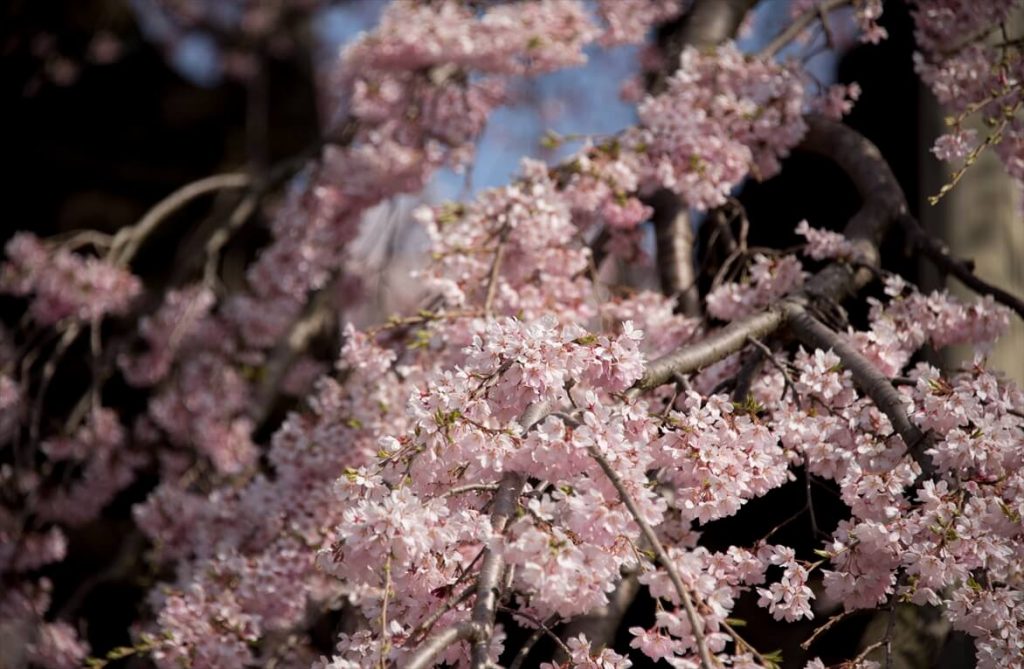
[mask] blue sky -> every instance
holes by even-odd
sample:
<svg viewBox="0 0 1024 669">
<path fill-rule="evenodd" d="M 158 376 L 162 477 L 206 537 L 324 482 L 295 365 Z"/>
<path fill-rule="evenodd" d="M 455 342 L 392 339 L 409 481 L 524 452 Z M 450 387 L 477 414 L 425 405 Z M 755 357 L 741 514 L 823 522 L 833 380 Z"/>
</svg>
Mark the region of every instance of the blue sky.
<svg viewBox="0 0 1024 669">
<path fill-rule="evenodd" d="M 608 50 L 594 47 L 588 50 L 588 63 L 584 66 L 533 78 L 518 84 L 530 102 L 499 108 L 494 112 L 478 145 L 477 157 L 468 174 L 461 175 L 446 171 L 439 174 L 430 190 L 433 197 L 443 199 L 463 197 L 478 190 L 507 183 L 517 173 L 520 159 L 525 155 L 555 160 L 573 150 L 577 145 L 570 143 L 555 151 L 544 151 L 539 142 L 549 129 L 564 136 L 612 134 L 635 121 L 633 107 L 620 100 L 619 88 L 636 69 L 637 47 L 620 47 Z M 331 57 L 360 32 L 372 28 L 388 0 L 356 0 L 324 11 L 316 19 L 315 28 L 326 58 Z M 169 55 L 172 65 L 184 76 L 198 85 L 211 86 L 220 82 L 218 46 L 206 35 L 191 33 L 177 40 Z M 785 25 L 789 0 L 763 0 L 754 13 L 752 31 L 738 43 L 745 50 L 756 50 Z M 173 29 L 160 15 L 152 0 L 132 0 L 144 31 L 159 39 Z M 827 52 L 810 62 L 812 71 L 823 81 L 831 81 L 835 57 Z"/>
</svg>

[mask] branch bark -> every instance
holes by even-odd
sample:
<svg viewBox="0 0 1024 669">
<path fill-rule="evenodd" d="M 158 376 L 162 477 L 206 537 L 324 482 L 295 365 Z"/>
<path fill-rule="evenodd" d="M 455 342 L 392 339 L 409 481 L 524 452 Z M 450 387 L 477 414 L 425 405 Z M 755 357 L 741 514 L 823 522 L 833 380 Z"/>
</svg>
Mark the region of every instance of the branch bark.
<svg viewBox="0 0 1024 669">
<path fill-rule="evenodd" d="M 434 659 L 452 645 L 460 641 L 471 639 L 478 635 L 478 630 L 471 622 L 456 626 L 445 628 L 428 638 L 417 650 L 405 665 L 406 669 L 428 669 L 434 665 Z"/>
<path fill-rule="evenodd" d="M 679 196 L 663 188 L 647 200 L 654 210 L 652 221 L 655 229 L 657 263 L 662 290 L 665 294 L 676 298 L 676 311 L 689 316 L 698 317 L 701 312 L 700 297 L 696 283 L 696 273 L 694 265 L 694 233 L 687 205 Z M 656 94 L 664 90 L 668 79 L 677 68 L 681 52 L 687 45 L 702 49 L 711 48 L 734 37 L 748 11 L 756 4 L 756 0 L 697 0 L 678 26 L 659 40 L 667 56 L 668 67 L 650 82 L 650 91 Z"/>
<path fill-rule="evenodd" d="M 505 569 L 505 563 L 502 551 L 488 551 L 485 555 L 477 583 L 476 601 L 472 613 L 472 622 L 482 631 L 473 642 L 471 653 L 471 666 L 475 669 L 485 669 L 489 660 L 488 655 L 497 604 L 500 597 L 500 581 Z M 503 477 L 499 485 L 499 489 L 493 499 L 493 509 L 491 515 L 492 528 L 498 534 L 502 534 L 509 520 L 514 514 L 518 498 L 525 482 L 524 474 L 511 471 Z"/>
<path fill-rule="evenodd" d="M 688 209 L 679 197 L 670 191 L 662 189 L 648 199 L 648 204 L 655 210 L 652 219 L 655 231 L 657 264 L 662 292 L 676 299 L 676 311 L 692 317 L 700 316 L 701 311 L 693 256 L 694 242 L 694 233 Z"/>
<path fill-rule="evenodd" d="M 852 0 L 824 0 L 805 11 L 758 53 L 760 58 L 772 58 L 789 43 L 795 39 L 816 19 L 821 19 L 823 26 L 827 26 L 827 13 L 844 5 L 850 4 Z"/>
</svg>

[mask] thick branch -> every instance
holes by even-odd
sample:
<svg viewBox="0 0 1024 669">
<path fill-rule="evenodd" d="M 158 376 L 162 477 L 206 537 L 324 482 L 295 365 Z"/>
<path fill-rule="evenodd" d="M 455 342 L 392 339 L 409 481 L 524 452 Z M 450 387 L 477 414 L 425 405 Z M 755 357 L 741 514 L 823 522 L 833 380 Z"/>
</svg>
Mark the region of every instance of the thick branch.
<svg viewBox="0 0 1024 669">
<path fill-rule="evenodd" d="M 675 374 L 692 372 L 718 361 L 739 350 L 745 346 L 749 338 L 760 338 L 776 330 L 783 323 L 783 313 L 774 307 L 740 320 L 735 321 L 698 343 L 686 346 L 651 362 L 648 366 L 645 374 L 630 392 L 634 395 L 641 391 L 649 390 L 668 382 Z"/>
<path fill-rule="evenodd" d="M 896 390 L 890 379 L 879 371 L 875 366 L 834 331 L 819 321 L 799 304 L 788 302 L 784 304 L 787 326 L 800 341 L 810 347 L 825 350 L 831 349 L 840 359 L 844 367 L 849 370 L 857 387 L 873 401 L 878 409 L 888 417 L 895 430 L 903 440 L 912 456 L 921 465 L 924 476 L 929 476 L 935 471 L 930 458 L 924 451 L 930 447 L 930 441 L 920 429 L 912 423 L 907 415 L 903 396 Z"/>
<path fill-rule="evenodd" d="M 757 54 L 762 58 L 771 58 L 792 41 L 798 37 L 813 21 L 820 19 L 826 27 L 827 13 L 844 5 L 850 4 L 851 0 L 823 0 L 805 11 L 792 22 L 783 32 L 778 35 Z"/>
<path fill-rule="evenodd" d="M 844 233 L 858 248 L 865 263 L 855 268 L 845 264 L 834 263 L 821 270 L 808 281 L 803 292 L 786 299 L 788 303 L 803 304 L 818 299 L 838 302 L 854 294 L 874 278 L 871 268 L 879 264 L 879 246 L 892 222 L 907 213 L 907 208 L 904 196 L 890 168 L 874 144 L 846 125 L 811 115 L 808 119 L 809 130 L 798 149 L 828 157 L 845 171 L 863 199 L 864 205 L 847 224 Z M 719 360 L 741 349 L 750 338 L 762 338 L 778 329 L 784 322 L 783 304 L 769 306 L 763 311 L 733 322 L 700 342 L 682 348 L 650 363 L 645 374 L 628 393 L 631 397 L 665 383 L 675 374 L 692 372 Z"/>
<path fill-rule="evenodd" d="M 493 633 L 495 613 L 500 595 L 500 582 L 505 569 L 505 562 L 501 553 L 487 550 L 477 581 L 476 600 L 471 615 L 471 622 L 448 628 L 434 635 L 421 645 L 405 664 L 407 668 L 417 669 L 432 666 L 433 659 L 448 646 L 459 641 L 472 641 L 471 666 L 475 669 L 482 669 L 489 664 L 488 654 Z M 491 523 L 495 533 L 502 534 L 508 522 L 514 515 L 519 495 L 525 482 L 525 475 L 515 472 L 508 472 L 502 479 L 492 502 Z M 524 435 L 550 413 L 548 403 L 541 402 L 529 406 L 518 421 Z"/>
<path fill-rule="evenodd" d="M 488 655 L 496 608 L 500 594 L 500 581 L 505 569 L 505 561 L 501 552 L 487 551 L 477 582 L 477 593 L 472 615 L 472 622 L 480 627 L 483 631 L 473 643 L 471 657 L 471 666 L 475 669 L 483 669 L 489 661 Z M 525 482 L 525 476 L 517 471 L 505 474 L 499 485 L 499 489 L 493 499 L 493 509 L 491 515 L 492 528 L 497 534 L 502 534 L 509 520 L 514 514 L 519 495 Z"/>
<path fill-rule="evenodd" d="M 669 54 L 677 58 L 682 45 L 690 45 L 700 49 L 709 48 L 734 37 L 747 13 L 756 4 L 757 0 L 696 0 L 686 17 L 679 33 L 679 49 Z"/>
<path fill-rule="evenodd" d="M 655 211 L 652 220 L 655 229 L 658 272 L 663 293 L 676 298 L 676 311 L 689 316 L 700 316 L 700 297 L 697 287 L 693 256 L 694 236 L 688 209 L 679 197 L 670 191 L 663 189 L 653 195 L 648 201 Z"/>
<path fill-rule="evenodd" d="M 811 114 L 807 119 L 808 131 L 796 150 L 820 155 L 829 159 L 844 171 L 856 189 L 863 203 L 861 210 L 852 218 L 842 233 L 852 240 L 870 242 L 871 262 L 877 262 L 877 249 L 894 220 L 907 213 L 907 203 L 898 182 L 887 162 L 873 143 L 855 130 L 839 122 Z"/>
<path fill-rule="evenodd" d="M 628 573 L 619 580 L 614 591 L 608 595 L 609 603 L 587 614 L 574 619 L 567 625 L 563 634 L 563 638 L 573 638 L 582 634 L 596 646 L 603 644 L 607 645 L 613 640 L 625 614 L 639 590 L 640 585 L 636 573 Z"/>
<path fill-rule="evenodd" d="M 405 664 L 405 669 L 428 669 L 434 665 L 435 658 L 454 644 L 460 641 L 475 639 L 479 635 L 479 631 L 473 623 L 465 623 L 464 624 L 446 628 L 433 635 L 417 648 L 416 652 Z"/>
<path fill-rule="evenodd" d="M 676 311 L 691 316 L 700 316 L 701 309 L 693 258 L 694 236 L 687 205 L 677 194 L 663 188 L 647 200 L 654 210 L 652 220 L 656 234 L 657 262 L 662 290 L 665 294 L 676 298 Z M 675 30 L 661 39 L 661 45 L 666 53 L 668 68 L 650 83 L 651 92 L 657 94 L 665 88 L 668 78 L 678 67 L 680 53 L 687 45 L 706 50 L 734 37 L 746 13 L 756 4 L 756 0 L 697 0 Z"/>
</svg>

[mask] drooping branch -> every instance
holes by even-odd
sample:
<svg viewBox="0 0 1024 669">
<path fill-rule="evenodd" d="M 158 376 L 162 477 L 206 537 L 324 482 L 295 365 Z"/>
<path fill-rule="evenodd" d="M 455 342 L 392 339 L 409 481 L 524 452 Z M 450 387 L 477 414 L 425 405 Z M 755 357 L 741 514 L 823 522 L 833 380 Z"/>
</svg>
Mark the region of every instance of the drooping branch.
<svg viewBox="0 0 1024 669">
<path fill-rule="evenodd" d="M 662 291 L 676 299 L 676 311 L 689 316 L 700 316 L 701 310 L 694 263 L 694 232 L 687 204 L 676 194 L 663 188 L 646 200 L 653 209 L 652 222 L 655 230 L 657 263 Z M 676 70 L 682 50 L 688 46 L 704 49 L 713 47 L 734 36 L 747 13 L 757 0 L 697 0 L 673 31 L 670 27 L 659 41 L 666 54 L 668 67 L 650 82 L 650 92 L 657 94 L 664 90 L 669 76 Z"/>
<path fill-rule="evenodd" d="M 981 295 L 989 295 L 998 302 L 1014 310 L 1020 317 L 1024 319 L 1024 300 L 979 278 L 973 271 L 973 265 L 968 261 L 953 257 L 946 246 L 933 236 L 929 235 L 914 217 L 906 215 L 898 219 L 914 246 L 928 257 L 941 271 L 954 276 L 966 286 Z"/>
<path fill-rule="evenodd" d="M 809 132 L 799 148 L 829 157 L 845 171 L 863 198 L 863 205 L 843 231 L 858 246 L 864 262 L 856 266 L 833 262 L 810 279 L 802 292 L 789 296 L 760 312 L 734 322 L 701 341 L 682 348 L 649 364 L 643 377 L 626 394 L 628 399 L 666 382 L 678 374 L 691 372 L 720 360 L 748 344 L 750 339 L 764 337 L 788 323 L 807 337 L 817 336 L 822 348 L 833 348 L 854 374 L 859 386 L 889 417 L 916 458 L 921 458 L 924 440 L 906 416 L 897 391 L 860 354 L 839 342 L 835 333 L 810 316 L 806 307 L 819 300 L 840 301 L 854 294 L 875 277 L 872 267 L 878 265 L 878 247 L 890 225 L 907 211 L 906 202 L 892 172 L 874 145 L 858 133 L 839 123 L 815 117 L 808 118 Z M 506 563 L 498 552 L 486 551 L 476 587 L 477 596 L 469 622 L 436 633 L 415 651 L 406 666 L 425 667 L 449 644 L 459 641 L 472 642 L 471 667 L 485 668 Z M 704 630 L 689 594 L 651 527 L 643 521 L 613 469 L 598 453 L 592 453 L 619 492 L 670 576 L 695 630 Z M 493 499 L 492 526 L 500 535 L 512 516 L 525 479 L 520 473 L 507 473 Z M 530 406 L 519 421 L 525 433 L 549 413 L 549 406 Z M 703 664 L 710 669 L 714 666 L 706 648 L 701 652 Z M 800 313 L 812 321 L 808 326 Z M 922 469 L 928 465 L 922 457 Z"/>
<path fill-rule="evenodd" d="M 185 185 L 172 193 L 151 208 L 135 225 L 124 228 L 115 235 L 109 258 L 115 263 L 124 266 L 131 262 L 142 243 L 163 221 L 194 200 L 207 194 L 225 190 L 245 189 L 251 186 L 253 180 L 250 175 L 243 173 L 227 173 L 208 177 Z"/>
<path fill-rule="evenodd" d="M 931 458 L 925 452 L 930 446 L 930 438 L 911 422 L 907 414 L 903 398 L 893 385 L 890 379 L 879 371 L 875 366 L 834 331 L 819 321 L 801 305 L 791 302 L 785 302 L 783 307 L 788 328 L 802 343 L 814 348 L 833 351 L 840 359 L 844 367 L 849 370 L 857 387 L 872 400 L 878 409 L 888 417 L 893 427 L 903 440 L 914 460 L 918 462 L 925 477 L 935 473 Z"/>
<path fill-rule="evenodd" d="M 414 668 L 429 667 L 435 657 L 453 643 L 468 640 L 471 644 L 471 666 L 475 669 L 482 669 L 490 663 L 488 656 L 496 611 L 501 592 L 501 582 L 506 566 L 502 552 L 487 550 L 477 579 L 475 600 L 470 622 L 445 629 L 428 638 L 407 661 L 405 666 Z M 519 496 L 525 483 L 525 476 L 517 472 L 507 472 L 502 479 L 492 501 L 491 521 L 492 529 L 498 535 L 502 534 L 510 519 L 514 516 Z M 529 405 L 518 421 L 524 435 L 543 420 L 551 409 L 545 401 Z"/>
<path fill-rule="evenodd" d="M 642 534 L 654 552 L 658 561 L 665 569 L 683 605 L 694 636 L 703 669 L 714 669 L 716 665 L 709 652 L 704 634 L 704 623 L 695 606 L 689 591 L 683 582 L 678 571 L 654 530 L 645 519 L 615 470 L 595 446 L 591 446 L 588 451 L 601 468 L 617 491 L 621 500 L 641 529 Z"/>
<path fill-rule="evenodd" d="M 862 201 L 862 207 L 844 228 L 843 234 L 856 242 L 871 242 L 863 250 L 868 252 L 869 263 L 877 263 L 878 249 L 892 223 L 907 212 L 906 200 L 898 182 L 888 163 L 874 144 L 857 131 L 839 122 L 810 114 L 807 118 L 808 131 L 796 150 L 819 155 L 831 160 L 847 175 Z"/>
<path fill-rule="evenodd" d="M 804 305 L 819 300 L 839 302 L 855 294 L 874 278 L 873 268 L 879 264 L 879 246 L 891 224 L 907 212 L 906 201 L 893 173 L 876 147 L 859 133 L 843 124 L 812 115 L 808 119 L 809 130 L 798 149 L 830 158 L 847 174 L 863 200 L 862 208 L 850 219 L 843 233 L 855 244 L 863 260 L 857 267 L 842 263 L 831 263 L 808 280 L 803 291 L 748 317 L 735 321 L 696 344 L 689 345 L 649 363 L 645 374 L 629 392 L 631 396 L 666 383 L 676 374 L 695 371 L 743 348 L 750 338 L 761 338 L 777 330 L 785 321 L 783 302 Z"/>
</svg>

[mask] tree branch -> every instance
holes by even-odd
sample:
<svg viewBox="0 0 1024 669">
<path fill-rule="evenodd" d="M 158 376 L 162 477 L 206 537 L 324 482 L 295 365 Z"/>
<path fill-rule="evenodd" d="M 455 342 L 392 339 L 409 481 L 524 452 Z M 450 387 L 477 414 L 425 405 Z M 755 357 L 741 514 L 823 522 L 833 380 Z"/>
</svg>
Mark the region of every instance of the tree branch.
<svg viewBox="0 0 1024 669">
<path fill-rule="evenodd" d="M 582 634 L 594 644 L 607 644 L 614 639 L 618 628 L 625 614 L 639 590 L 639 584 L 636 573 L 630 571 L 620 579 L 614 591 L 608 595 L 608 604 L 592 612 L 574 619 L 566 626 L 563 636 L 567 638 L 572 638 Z"/>
<path fill-rule="evenodd" d="M 833 263 L 822 269 L 807 282 L 804 290 L 762 311 L 733 322 L 699 342 L 670 353 L 650 363 L 645 374 L 626 395 L 632 397 L 666 383 L 674 374 L 691 372 L 717 361 L 743 348 L 749 338 L 761 338 L 777 330 L 785 321 L 785 302 L 800 305 L 819 300 L 838 302 L 854 294 L 874 278 L 873 268 L 879 264 L 879 246 L 892 222 L 907 213 L 906 201 L 893 173 L 876 147 L 859 133 L 843 124 L 811 115 L 808 119 L 808 132 L 798 149 L 830 158 L 847 174 L 863 200 L 863 206 L 846 225 L 844 233 L 862 254 L 863 264 L 853 267 L 847 264 Z"/>
<path fill-rule="evenodd" d="M 676 311 L 689 316 L 699 316 L 701 312 L 700 296 L 697 288 L 694 264 L 694 235 L 687 205 L 677 194 L 662 188 L 647 200 L 654 210 L 652 220 L 656 235 L 657 264 L 663 293 L 676 299 Z M 650 82 L 650 91 L 656 94 L 663 91 L 671 74 L 677 70 L 681 51 L 688 46 L 704 49 L 711 48 L 734 37 L 748 11 L 756 4 L 756 0 L 696 0 L 691 9 L 669 34 L 662 36 L 659 42 L 666 54 L 668 67 Z"/>
<path fill-rule="evenodd" d="M 655 229 L 657 262 L 662 292 L 676 299 L 676 311 L 689 316 L 699 316 L 701 312 L 700 297 L 697 287 L 693 256 L 694 236 L 688 209 L 679 197 L 667 189 L 661 189 L 647 200 L 654 211 L 652 221 Z"/>
<path fill-rule="evenodd" d="M 504 556 L 501 551 L 487 551 L 477 582 L 476 600 L 472 613 L 472 622 L 482 631 L 473 642 L 471 653 L 471 666 L 475 669 L 482 669 L 487 666 L 490 641 L 492 636 L 495 612 L 500 593 L 499 583 L 505 568 Z M 493 507 L 491 515 L 492 528 L 498 535 L 502 534 L 509 520 L 514 514 L 517 501 L 525 481 L 525 476 L 517 472 L 508 472 L 504 476 L 499 484 L 499 489 L 493 499 Z"/>
<path fill-rule="evenodd" d="M 155 205 L 134 225 L 123 229 L 116 234 L 108 258 L 117 265 L 127 266 L 134 257 L 142 243 L 164 220 L 192 201 L 206 194 L 222 190 L 241 189 L 248 188 L 254 180 L 246 173 L 227 173 L 212 176 L 190 183 L 173 192 Z"/>
<path fill-rule="evenodd" d="M 878 409 L 887 416 L 896 431 L 904 441 L 910 454 L 921 467 L 924 476 L 931 476 L 935 471 L 930 457 L 925 452 L 931 445 L 931 439 L 912 423 L 907 415 L 903 396 L 896 390 L 889 378 L 883 374 L 868 360 L 835 332 L 819 321 L 801 305 L 787 301 L 784 305 L 787 326 L 802 343 L 814 348 L 833 351 L 840 359 L 844 367 L 850 371 L 855 383 L 861 391 L 871 398 Z"/>
<path fill-rule="evenodd" d="M 616 472 L 596 446 L 591 446 L 587 450 L 604 472 L 618 493 L 621 500 L 640 527 L 644 537 L 655 553 L 660 564 L 665 568 L 682 603 L 692 629 L 703 669 L 714 669 L 716 665 L 709 652 L 704 634 L 704 621 L 697 612 L 689 592 L 685 586 L 674 564 L 653 529 L 643 516 Z"/>
<path fill-rule="evenodd" d="M 677 50 L 668 53 L 677 59 L 682 46 L 690 45 L 700 49 L 712 47 L 734 37 L 748 12 L 757 4 L 757 0 L 696 0 L 685 18 L 678 37 Z"/>
<path fill-rule="evenodd" d="M 805 306 L 817 299 L 841 300 L 853 294 L 873 279 L 879 256 L 878 246 L 893 221 L 907 213 L 906 202 L 891 170 L 875 146 L 860 134 L 841 124 L 813 116 L 808 118 L 809 130 L 799 149 L 829 157 L 847 174 L 865 202 L 843 231 L 860 249 L 865 262 L 855 267 L 839 263 L 830 264 L 809 280 L 804 291 L 779 301 L 765 310 L 732 323 L 702 341 L 682 348 L 650 363 L 644 376 L 626 394 L 627 400 L 670 380 L 675 375 L 693 371 L 721 359 L 745 346 L 750 338 L 761 338 L 787 323 L 818 347 L 833 349 L 853 374 L 858 386 L 888 415 L 923 470 L 930 466 L 922 451 L 926 448 L 920 432 L 906 417 L 898 391 L 866 360 L 808 313 Z M 477 584 L 477 596 L 470 622 L 442 631 L 419 647 L 407 665 L 416 669 L 426 666 L 448 644 L 463 640 L 472 641 L 472 668 L 481 669 L 488 664 L 487 655 L 505 562 L 501 555 L 487 550 Z M 688 592 L 652 528 L 643 519 L 615 472 L 599 452 L 590 452 L 614 485 L 671 578 L 698 638 L 698 650 L 703 643 L 703 625 Z M 500 534 L 511 517 L 524 481 L 523 474 L 509 473 L 501 480 L 492 511 L 492 525 Z M 525 433 L 549 413 L 547 404 L 529 406 L 519 421 Z M 700 655 L 706 669 L 714 667 L 705 645 Z"/>
<path fill-rule="evenodd" d="M 494 620 L 501 589 L 500 582 L 505 569 L 505 561 L 501 552 L 487 550 L 477 579 L 476 596 L 470 622 L 445 629 L 431 637 L 419 647 L 405 665 L 407 669 L 416 669 L 429 667 L 436 656 L 451 644 L 460 641 L 471 641 L 471 668 L 484 669 L 489 663 L 488 653 L 493 632 Z M 492 503 L 491 520 L 492 527 L 496 534 L 502 534 L 508 522 L 514 515 L 518 498 L 525 482 L 525 475 L 517 472 L 508 472 L 502 478 Z M 546 402 L 538 402 L 527 407 L 518 422 L 524 435 L 548 415 L 550 408 Z"/>
<path fill-rule="evenodd" d="M 974 273 L 972 263 L 952 256 L 947 247 L 934 237 L 928 234 L 918 221 L 909 214 L 898 219 L 914 246 L 921 251 L 937 266 L 944 272 L 953 275 L 969 288 L 981 295 L 990 295 L 993 299 L 1015 311 L 1020 317 L 1024 319 L 1024 300 L 981 279 Z"/>
<path fill-rule="evenodd" d="M 796 19 L 756 55 L 761 58 L 772 58 L 789 43 L 796 38 L 816 19 L 820 20 L 828 33 L 827 13 L 846 4 L 850 4 L 851 0 L 823 0 L 801 14 Z"/>
<path fill-rule="evenodd" d="M 433 635 L 417 648 L 416 652 L 405 664 L 405 669 L 428 669 L 434 665 L 435 658 L 454 644 L 460 641 L 470 640 L 479 635 L 479 631 L 473 623 L 465 623 L 446 628 Z"/>
<path fill-rule="evenodd" d="M 676 373 L 689 373 L 716 362 L 741 349 L 747 344 L 748 338 L 760 338 L 778 329 L 784 321 L 782 311 L 776 306 L 731 323 L 698 343 L 686 346 L 653 361 L 648 365 L 645 374 L 626 395 L 634 397 L 640 392 L 649 390 L 668 382 Z"/>
</svg>

